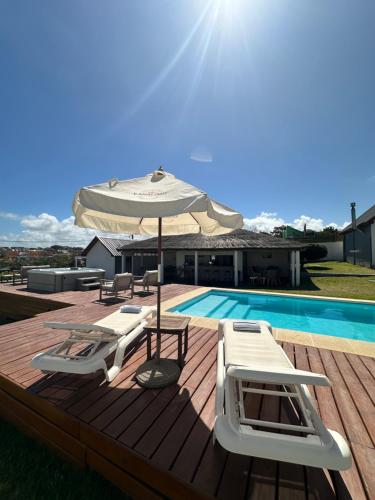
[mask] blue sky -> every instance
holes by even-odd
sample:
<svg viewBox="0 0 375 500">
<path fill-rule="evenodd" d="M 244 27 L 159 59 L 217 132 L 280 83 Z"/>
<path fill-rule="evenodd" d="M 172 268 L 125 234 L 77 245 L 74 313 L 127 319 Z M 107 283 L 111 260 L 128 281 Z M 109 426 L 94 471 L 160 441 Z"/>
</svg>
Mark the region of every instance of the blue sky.
<svg viewBox="0 0 375 500">
<path fill-rule="evenodd" d="M 301 224 L 301 215 L 312 227 L 333 222 L 341 225 L 349 219 L 349 202 L 356 201 L 360 213 L 375 202 L 375 2 L 371 0 L 330 0 L 323 2 L 312 0 L 146 0 L 142 1 L 52 0 L 39 1 L 3 0 L 0 5 L 0 168 L 2 189 L 0 203 L 0 235 L 5 242 L 14 239 L 76 239 L 80 236 L 72 226 L 71 202 L 76 189 L 114 177 L 127 178 L 145 175 L 161 164 L 175 175 L 204 189 L 216 199 L 241 211 L 250 222 L 249 227 L 264 228 L 281 221 Z"/>
</svg>

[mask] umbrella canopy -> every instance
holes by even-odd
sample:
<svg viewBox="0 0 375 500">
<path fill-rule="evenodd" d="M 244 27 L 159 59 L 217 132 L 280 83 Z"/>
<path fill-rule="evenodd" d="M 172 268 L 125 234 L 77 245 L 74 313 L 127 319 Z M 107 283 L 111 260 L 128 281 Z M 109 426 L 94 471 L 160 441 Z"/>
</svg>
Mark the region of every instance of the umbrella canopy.
<svg viewBox="0 0 375 500">
<path fill-rule="evenodd" d="M 76 217 L 75 222 L 78 226 L 91 228 L 114 233 L 126 233 L 152 236 L 158 234 L 158 218 L 163 217 L 163 235 L 172 235 L 194 233 L 201 233 L 207 235 L 214 235 L 226 233 L 242 227 L 243 221 L 241 214 L 209 198 L 205 192 L 178 179 L 173 175 L 163 170 L 159 170 L 143 177 L 124 181 L 112 180 L 105 183 L 82 188 L 76 195 L 73 204 L 73 211 Z"/>
<path fill-rule="evenodd" d="M 147 361 L 137 369 L 136 377 L 139 383 L 146 387 L 163 387 L 178 380 L 179 368 L 171 359 L 160 359 L 161 341 L 161 326 L 160 305 L 161 301 L 160 284 L 161 254 L 161 234 L 174 235 L 199 232 L 206 235 L 216 235 L 230 232 L 243 226 L 243 219 L 241 214 L 210 199 L 205 192 L 180 180 L 161 168 L 145 177 L 122 181 L 112 180 L 107 183 L 82 188 L 76 195 L 73 204 L 76 225 L 83 227 L 88 227 L 109 232 L 148 235 L 158 235 L 158 266 L 159 276 L 157 288 L 157 335 L 155 359 Z"/>
</svg>

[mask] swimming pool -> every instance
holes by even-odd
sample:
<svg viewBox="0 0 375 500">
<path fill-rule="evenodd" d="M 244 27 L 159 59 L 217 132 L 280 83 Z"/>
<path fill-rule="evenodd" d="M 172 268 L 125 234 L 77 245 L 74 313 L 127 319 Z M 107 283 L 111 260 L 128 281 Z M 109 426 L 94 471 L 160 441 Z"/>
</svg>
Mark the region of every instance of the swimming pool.
<svg viewBox="0 0 375 500">
<path fill-rule="evenodd" d="M 275 327 L 365 341 L 375 342 L 375 305 L 363 303 L 356 303 L 333 300 L 314 299 L 266 294 L 246 293 L 215 290 L 210 291 L 176 306 L 170 309 L 169 311 L 188 315 L 220 319 L 225 318 L 248 319 L 256 320 L 260 319 L 268 321 Z"/>
</svg>

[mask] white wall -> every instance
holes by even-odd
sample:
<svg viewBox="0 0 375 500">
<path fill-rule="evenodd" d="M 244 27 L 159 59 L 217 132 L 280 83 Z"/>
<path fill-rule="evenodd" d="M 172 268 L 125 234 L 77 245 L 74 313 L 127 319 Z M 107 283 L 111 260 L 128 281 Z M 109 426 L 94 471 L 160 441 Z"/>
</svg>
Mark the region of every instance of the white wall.
<svg viewBox="0 0 375 500">
<path fill-rule="evenodd" d="M 343 261 L 344 257 L 343 252 L 343 241 L 337 241 L 333 242 L 322 242 L 324 243 L 318 242 L 317 244 L 321 246 L 323 246 L 327 248 L 327 256 L 323 259 L 320 260 L 325 261 Z"/>
<path fill-rule="evenodd" d="M 98 240 L 87 254 L 86 267 L 100 268 L 106 270 L 106 278 L 111 279 L 113 278 L 115 270 L 115 259 L 103 245 Z"/>
</svg>

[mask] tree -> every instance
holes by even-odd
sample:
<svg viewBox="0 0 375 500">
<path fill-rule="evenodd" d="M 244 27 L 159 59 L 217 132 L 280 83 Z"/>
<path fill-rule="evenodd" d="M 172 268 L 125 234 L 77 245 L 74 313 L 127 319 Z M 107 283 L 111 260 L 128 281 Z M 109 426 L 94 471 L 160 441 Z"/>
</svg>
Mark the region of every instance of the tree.
<svg viewBox="0 0 375 500">
<path fill-rule="evenodd" d="M 326 247 L 320 245 L 314 244 L 310 245 L 306 248 L 307 249 L 302 250 L 301 255 L 304 262 L 312 262 L 320 260 L 326 257 L 328 252 Z"/>
<path fill-rule="evenodd" d="M 51 257 L 50 262 L 52 267 L 58 267 L 56 268 L 66 267 L 70 267 L 74 266 L 74 257 L 70 254 L 58 254 Z"/>
<path fill-rule="evenodd" d="M 281 238 L 283 237 L 283 232 L 286 228 L 285 224 L 280 226 L 276 226 L 271 232 L 271 235 L 276 237 Z"/>
<path fill-rule="evenodd" d="M 332 226 L 326 226 L 328 227 L 324 227 L 322 231 L 323 232 L 338 233 L 338 229 Z"/>
</svg>

